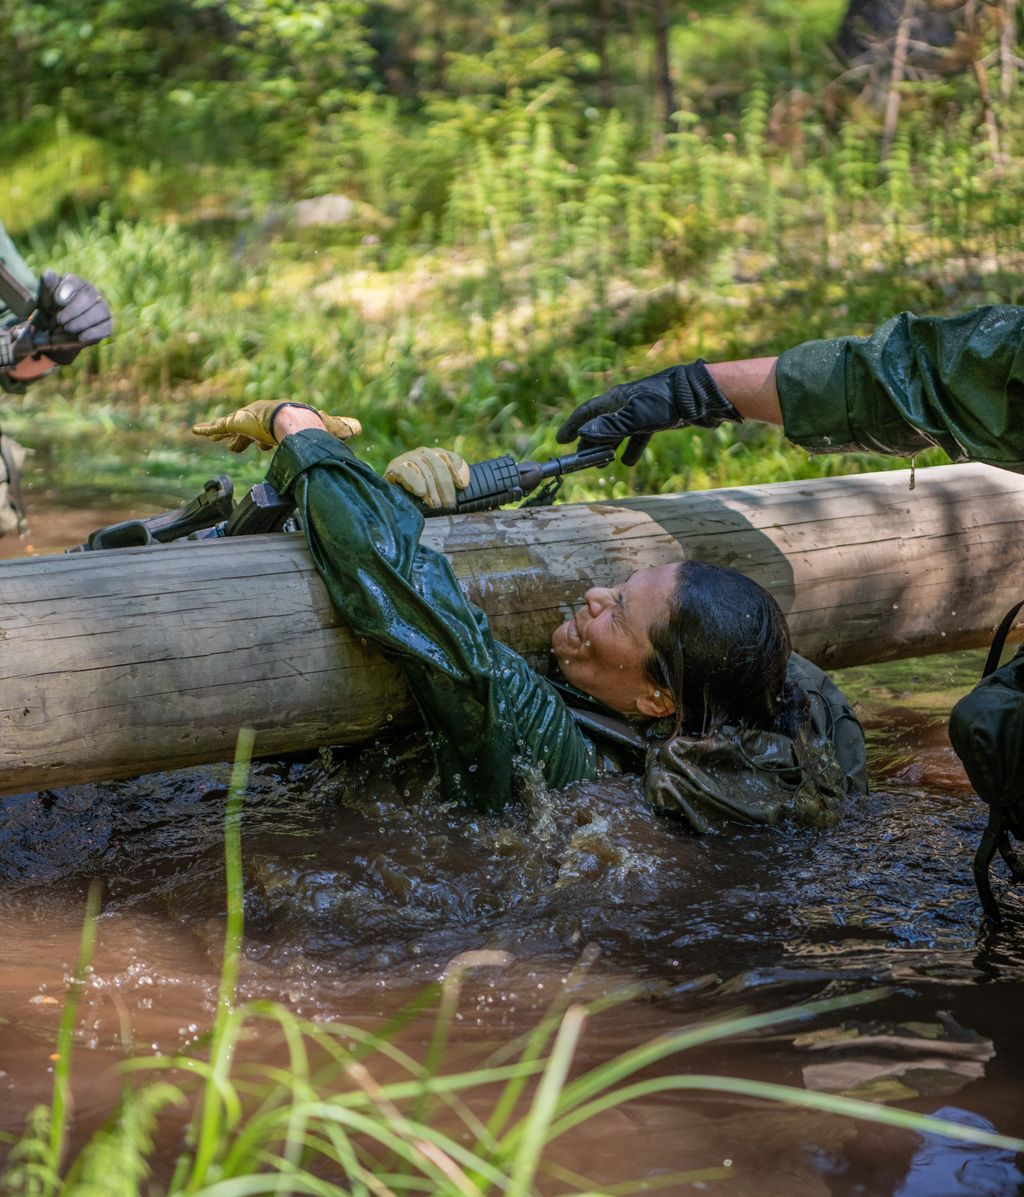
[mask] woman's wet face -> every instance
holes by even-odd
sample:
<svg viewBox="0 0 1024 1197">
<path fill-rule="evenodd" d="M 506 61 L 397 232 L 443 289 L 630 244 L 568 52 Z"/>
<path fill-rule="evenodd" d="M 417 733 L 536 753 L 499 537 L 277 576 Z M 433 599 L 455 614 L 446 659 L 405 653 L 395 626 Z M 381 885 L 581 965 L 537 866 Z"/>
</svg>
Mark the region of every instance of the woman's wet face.
<svg viewBox="0 0 1024 1197">
<path fill-rule="evenodd" d="M 667 620 L 677 583 L 678 565 L 666 565 L 637 571 L 617 587 L 592 587 L 585 593 L 583 605 L 552 634 L 551 645 L 563 674 L 570 683 L 623 714 L 649 716 L 672 712 L 669 696 L 660 693 L 643 671 L 643 664 L 653 652 L 648 629 Z"/>
</svg>

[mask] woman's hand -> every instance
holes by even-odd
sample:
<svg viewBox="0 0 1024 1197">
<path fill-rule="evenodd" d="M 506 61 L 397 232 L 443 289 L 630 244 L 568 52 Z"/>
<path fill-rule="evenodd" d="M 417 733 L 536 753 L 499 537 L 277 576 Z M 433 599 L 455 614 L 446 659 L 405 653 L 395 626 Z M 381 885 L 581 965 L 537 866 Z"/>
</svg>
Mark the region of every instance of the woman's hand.
<svg viewBox="0 0 1024 1197">
<path fill-rule="evenodd" d="M 304 426 L 324 428 L 338 439 L 344 441 L 360 434 L 362 430 L 360 422 L 355 418 L 332 415 L 304 404 L 263 400 L 253 402 L 238 410 L 215 420 L 195 424 L 192 429 L 194 434 L 218 441 L 227 440 L 230 451 L 240 453 L 254 442 L 263 452 L 274 448 L 284 436 L 298 429 L 289 426 L 288 420 L 279 418 L 279 413 L 305 411 L 317 417 L 319 421 L 306 421 Z"/>
<path fill-rule="evenodd" d="M 419 447 L 398 456 L 389 463 L 383 474 L 385 480 L 398 485 L 431 508 L 455 508 L 457 501 L 457 491 L 465 488 L 470 480 L 470 468 L 461 456 L 447 450 Z"/>
</svg>

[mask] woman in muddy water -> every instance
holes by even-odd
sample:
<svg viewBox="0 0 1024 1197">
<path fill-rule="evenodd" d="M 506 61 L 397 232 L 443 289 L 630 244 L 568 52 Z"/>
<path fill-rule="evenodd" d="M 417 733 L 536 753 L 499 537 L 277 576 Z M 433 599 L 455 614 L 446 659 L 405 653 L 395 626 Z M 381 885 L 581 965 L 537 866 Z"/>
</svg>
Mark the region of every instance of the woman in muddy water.
<svg viewBox="0 0 1024 1197">
<path fill-rule="evenodd" d="M 608 765 L 643 768 L 648 798 L 701 832 L 722 822 L 832 824 L 839 818 L 843 797 L 867 791 L 863 735 L 840 692 L 820 670 L 792 654 L 788 629 L 778 604 L 763 588 L 735 571 L 695 561 L 640 570 L 616 587 L 590 587 L 579 610 L 552 632 L 551 645 L 562 679 L 543 679 L 523 658 L 493 638 L 485 615 L 466 599 L 446 559 L 418 543 L 424 518 L 404 489 L 429 499 L 431 487 L 453 485 L 466 465 L 446 451 L 421 449 L 395 459 L 382 478 L 355 457 L 344 442 L 359 430 L 358 423 L 298 404 L 261 401 L 193 430 L 243 451 L 250 443 L 277 449 L 267 480 L 296 503 L 312 555 L 335 605 L 357 633 L 373 641 L 403 672 L 423 718 L 444 792 L 482 809 L 500 809 L 512 796 L 517 771 L 537 769 L 553 788 L 592 779 Z"/>
</svg>

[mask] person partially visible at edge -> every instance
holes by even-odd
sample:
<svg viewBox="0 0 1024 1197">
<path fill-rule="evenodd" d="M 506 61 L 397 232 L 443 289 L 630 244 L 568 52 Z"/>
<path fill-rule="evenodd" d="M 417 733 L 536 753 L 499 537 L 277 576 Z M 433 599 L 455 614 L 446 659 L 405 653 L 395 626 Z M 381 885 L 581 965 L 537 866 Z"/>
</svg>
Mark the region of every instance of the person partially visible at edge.
<svg viewBox="0 0 1024 1197">
<path fill-rule="evenodd" d="M 48 269 L 37 279 L 23 260 L 0 223 L 0 391 L 19 393 L 56 367 L 69 364 L 81 350 L 111 335 L 113 327 L 109 306 L 97 288 L 74 274 L 59 275 Z M 20 484 L 20 473 L 26 450 L 12 438 L 0 434 L 0 536 L 15 529 L 23 535 L 28 529 Z"/>
<path fill-rule="evenodd" d="M 405 491 L 434 506 L 449 504 L 469 476 L 463 459 L 442 450 L 417 449 L 393 461 L 382 479 L 342 442 L 359 431 L 359 423 L 299 405 L 259 402 L 192 430 L 241 450 L 254 442 L 276 451 L 267 480 L 298 507 L 312 556 L 334 603 L 356 633 L 371 640 L 402 670 L 421 713 L 445 792 L 483 809 L 499 809 L 513 797 L 516 765 L 539 769 L 553 788 L 594 778 L 604 765 L 601 749 L 611 741 L 645 769 L 647 795 L 661 808 L 678 812 L 698 831 L 728 820 L 756 823 L 796 822 L 822 827 L 837 821 L 846 795 L 867 791 L 863 733 L 835 685 L 811 664 L 791 655 L 788 627 L 776 601 L 761 587 L 737 572 L 695 561 L 639 570 L 619 585 L 587 588 L 581 606 L 552 632 L 551 648 L 563 679 L 542 678 L 521 656 L 493 638 L 486 615 L 467 600 L 446 558 L 419 543 L 424 514 Z"/>
<path fill-rule="evenodd" d="M 113 324 L 108 304 L 96 286 L 73 274 L 59 275 L 48 269 L 38 279 L 22 259 L 2 224 L 0 224 L 0 389 L 22 393 L 30 384 L 56 367 L 69 364 L 83 348 L 93 345 L 112 334 Z M 16 294 L 25 302 L 13 302 Z"/>
<path fill-rule="evenodd" d="M 634 465 L 654 433 L 684 426 L 715 427 L 724 422 L 753 419 L 781 426 L 788 439 L 812 452 L 869 451 L 908 457 L 938 445 L 955 461 L 976 461 L 1024 473 L 1024 306 L 990 305 L 950 318 L 918 317 L 906 312 L 895 316 L 866 337 L 849 336 L 805 342 L 775 356 L 720 363 L 697 362 L 673 366 L 647 378 L 621 384 L 578 406 L 555 434 L 561 444 L 580 438 L 585 444 L 616 445 L 628 439 L 621 461 Z"/>
<path fill-rule="evenodd" d="M 787 437 L 811 452 L 870 451 L 909 457 L 932 446 L 941 446 L 954 461 L 973 461 L 1024 473 L 1024 306 L 990 304 L 947 319 L 899 313 L 868 335 L 809 341 L 770 357 L 711 364 L 702 361 L 674 366 L 639 381 L 621 384 L 578 406 L 556 433 L 558 441 L 616 446 L 629 438 L 621 460 L 634 465 L 654 433 L 688 425 L 714 427 L 725 421 L 754 419 L 782 426 Z M 1024 647 L 1005 665 L 993 671 L 952 709 L 949 736 L 978 794 L 992 806 L 990 829 L 998 825 L 1024 840 Z"/>
</svg>

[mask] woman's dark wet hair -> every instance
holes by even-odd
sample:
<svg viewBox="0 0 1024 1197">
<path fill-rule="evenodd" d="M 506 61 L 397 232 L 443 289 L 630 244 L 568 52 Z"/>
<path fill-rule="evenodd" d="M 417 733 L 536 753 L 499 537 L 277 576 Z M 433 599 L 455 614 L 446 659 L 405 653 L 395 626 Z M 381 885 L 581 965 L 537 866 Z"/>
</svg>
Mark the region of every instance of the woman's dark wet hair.
<svg viewBox="0 0 1024 1197">
<path fill-rule="evenodd" d="M 801 689 L 787 680 L 787 666 L 792 646 L 787 622 L 776 600 L 760 585 L 735 570 L 698 561 L 681 563 L 668 619 L 649 630 L 653 651 L 643 667 L 650 680 L 673 697 L 676 713 L 676 731 L 694 735 L 710 735 L 726 725 L 767 730 L 795 736 L 808 716 L 807 700 Z"/>
</svg>

